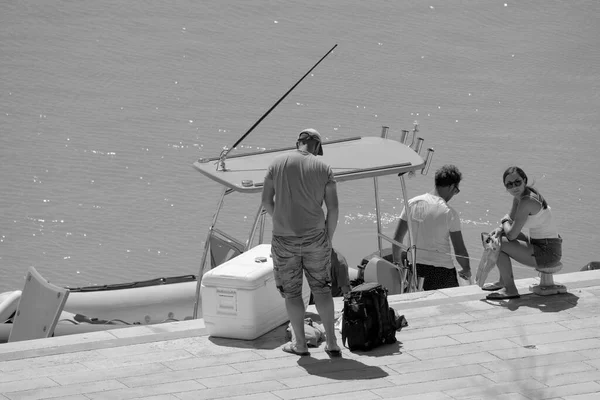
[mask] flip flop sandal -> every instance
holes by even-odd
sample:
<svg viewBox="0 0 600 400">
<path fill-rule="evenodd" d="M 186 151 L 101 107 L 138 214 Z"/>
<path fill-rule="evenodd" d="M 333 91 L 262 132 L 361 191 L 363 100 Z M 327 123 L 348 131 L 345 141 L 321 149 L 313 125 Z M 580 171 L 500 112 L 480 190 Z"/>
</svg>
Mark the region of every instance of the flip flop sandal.
<svg viewBox="0 0 600 400">
<path fill-rule="evenodd" d="M 500 300 L 515 299 L 520 298 L 520 295 L 518 294 L 511 295 L 506 293 L 494 292 L 495 293 L 491 293 L 486 296 L 486 299 L 491 300 Z"/>
<path fill-rule="evenodd" d="M 505 288 L 502 286 L 497 284 L 491 283 L 485 283 L 481 289 L 485 291 L 495 291 Z"/>
<path fill-rule="evenodd" d="M 298 350 L 294 347 L 292 343 L 287 343 L 282 349 L 284 352 L 300 356 L 307 356 L 311 354 L 308 351 L 302 352 Z"/>
<path fill-rule="evenodd" d="M 341 357 L 342 353 L 341 354 L 341 350 L 330 350 L 326 348 L 325 347 L 325 352 L 331 357 Z"/>
</svg>

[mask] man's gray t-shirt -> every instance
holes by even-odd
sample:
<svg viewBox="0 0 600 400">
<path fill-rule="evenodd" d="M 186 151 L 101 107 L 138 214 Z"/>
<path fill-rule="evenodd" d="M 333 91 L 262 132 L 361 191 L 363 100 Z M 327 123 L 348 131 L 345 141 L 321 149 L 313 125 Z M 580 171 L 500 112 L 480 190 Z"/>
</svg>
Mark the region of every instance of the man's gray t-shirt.
<svg viewBox="0 0 600 400">
<path fill-rule="evenodd" d="M 331 167 L 312 154 L 305 151 L 298 150 L 277 157 L 269 166 L 266 178 L 272 180 L 275 193 L 275 203 L 273 215 L 273 235 L 282 236 L 306 236 L 325 229 L 325 215 L 322 207 L 325 194 L 325 187 L 330 182 L 335 182 Z"/>
</svg>

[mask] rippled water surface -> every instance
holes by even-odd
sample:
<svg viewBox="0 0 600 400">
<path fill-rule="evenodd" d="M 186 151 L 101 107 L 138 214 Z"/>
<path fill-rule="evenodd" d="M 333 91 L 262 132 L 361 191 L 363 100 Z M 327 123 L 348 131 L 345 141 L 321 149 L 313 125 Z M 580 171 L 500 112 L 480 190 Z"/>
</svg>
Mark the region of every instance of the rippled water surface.
<svg viewBox="0 0 600 400">
<path fill-rule="evenodd" d="M 339 47 L 248 136 L 237 152 L 291 145 L 300 129 L 313 126 L 329 139 L 360 135 L 378 135 L 385 124 L 393 136 L 417 122 L 426 147 L 436 148 L 429 176 L 417 175 L 407 181 L 410 196 L 432 189 L 434 169 L 446 163 L 456 163 L 465 174 L 460 193 L 451 203 L 460 213 L 473 268 L 481 254 L 479 232 L 490 230 L 508 210 L 512 198 L 503 190 L 501 174 L 512 163 L 522 166 L 553 208 L 564 240 L 564 271 L 575 271 L 591 260 L 599 259 L 596 230 L 600 220 L 597 149 L 600 101 L 600 4 L 596 1 L 435 1 L 327 1 L 279 2 L 271 1 L 167 2 L 135 1 L 9 2 L 0 13 L 0 151 L 2 195 L 0 199 L 0 291 L 19 289 L 28 266 L 34 266 L 54 283 L 73 286 L 119 282 L 197 273 L 204 238 L 221 189 L 191 168 L 196 158 L 217 156 L 223 146 L 231 146 L 336 42 Z M 353 265 L 376 248 L 372 181 L 339 184 L 342 218 L 334 243 Z M 222 228 L 240 237 L 246 235 L 258 204 L 258 196 L 238 196 L 227 203 Z M 391 176 L 381 180 L 384 231 L 392 234 L 401 206 L 400 182 Z M 532 270 L 516 267 L 517 276 L 535 276 Z"/>
</svg>

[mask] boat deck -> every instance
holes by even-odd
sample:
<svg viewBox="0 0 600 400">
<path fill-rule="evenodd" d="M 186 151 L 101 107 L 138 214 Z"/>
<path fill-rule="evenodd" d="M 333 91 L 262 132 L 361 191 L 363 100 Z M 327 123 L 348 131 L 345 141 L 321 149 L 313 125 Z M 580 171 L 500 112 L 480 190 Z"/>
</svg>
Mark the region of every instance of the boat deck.
<svg viewBox="0 0 600 400">
<path fill-rule="evenodd" d="M 398 342 L 363 353 L 352 353 L 345 349 L 341 358 L 330 359 L 321 347 L 312 349 L 310 357 L 297 357 L 281 351 L 285 338 L 285 324 L 252 342 L 208 337 L 202 320 L 176 322 L 150 326 L 143 326 L 0 345 L 0 399 L 25 400 L 56 398 L 63 400 L 90 399 L 144 399 L 148 400 L 207 399 L 285 400 L 315 398 L 324 400 L 419 399 L 597 399 L 600 395 L 600 270 L 556 275 L 555 280 L 568 286 L 568 293 L 543 297 L 527 293 L 535 278 L 516 281 L 522 295 L 520 299 L 488 302 L 483 291 L 475 286 L 391 296 L 390 304 L 406 316 L 409 326 L 397 333 Z M 337 298 L 335 311 L 341 311 L 342 302 Z"/>
</svg>

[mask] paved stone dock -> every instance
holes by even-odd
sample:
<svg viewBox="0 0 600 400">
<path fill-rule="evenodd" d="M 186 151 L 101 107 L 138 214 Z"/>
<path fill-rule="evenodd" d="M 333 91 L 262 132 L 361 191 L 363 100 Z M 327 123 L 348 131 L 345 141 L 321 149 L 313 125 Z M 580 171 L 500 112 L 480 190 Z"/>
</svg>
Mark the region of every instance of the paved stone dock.
<svg viewBox="0 0 600 400">
<path fill-rule="evenodd" d="M 397 333 L 398 342 L 366 353 L 352 353 L 345 349 L 341 358 L 329 358 L 321 346 L 311 349 L 311 356 L 299 357 L 282 352 L 285 341 L 285 324 L 253 342 L 209 337 L 201 320 L 177 322 L 151 326 L 143 326 L 0 345 L 0 399 L 23 400 L 55 398 L 65 400 L 112 399 L 178 400 L 183 399 L 287 400 L 313 398 L 324 400 L 419 399 L 562 399 L 569 400 L 600 399 L 600 270 L 556 275 L 555 280 L 567 286 L 569 293 L 544 297 L 529 293 L 528 287 L 538 279 L 517 280 L 522 298 L 504 301 L 485 301 L 485 292 L 475 286 L 393 296 L 389 297 L 390 304 L 406 317 L 409 326 Z M 341 312 L 342 302 L 337 299 L 336 310 Z"/>
</svg>

